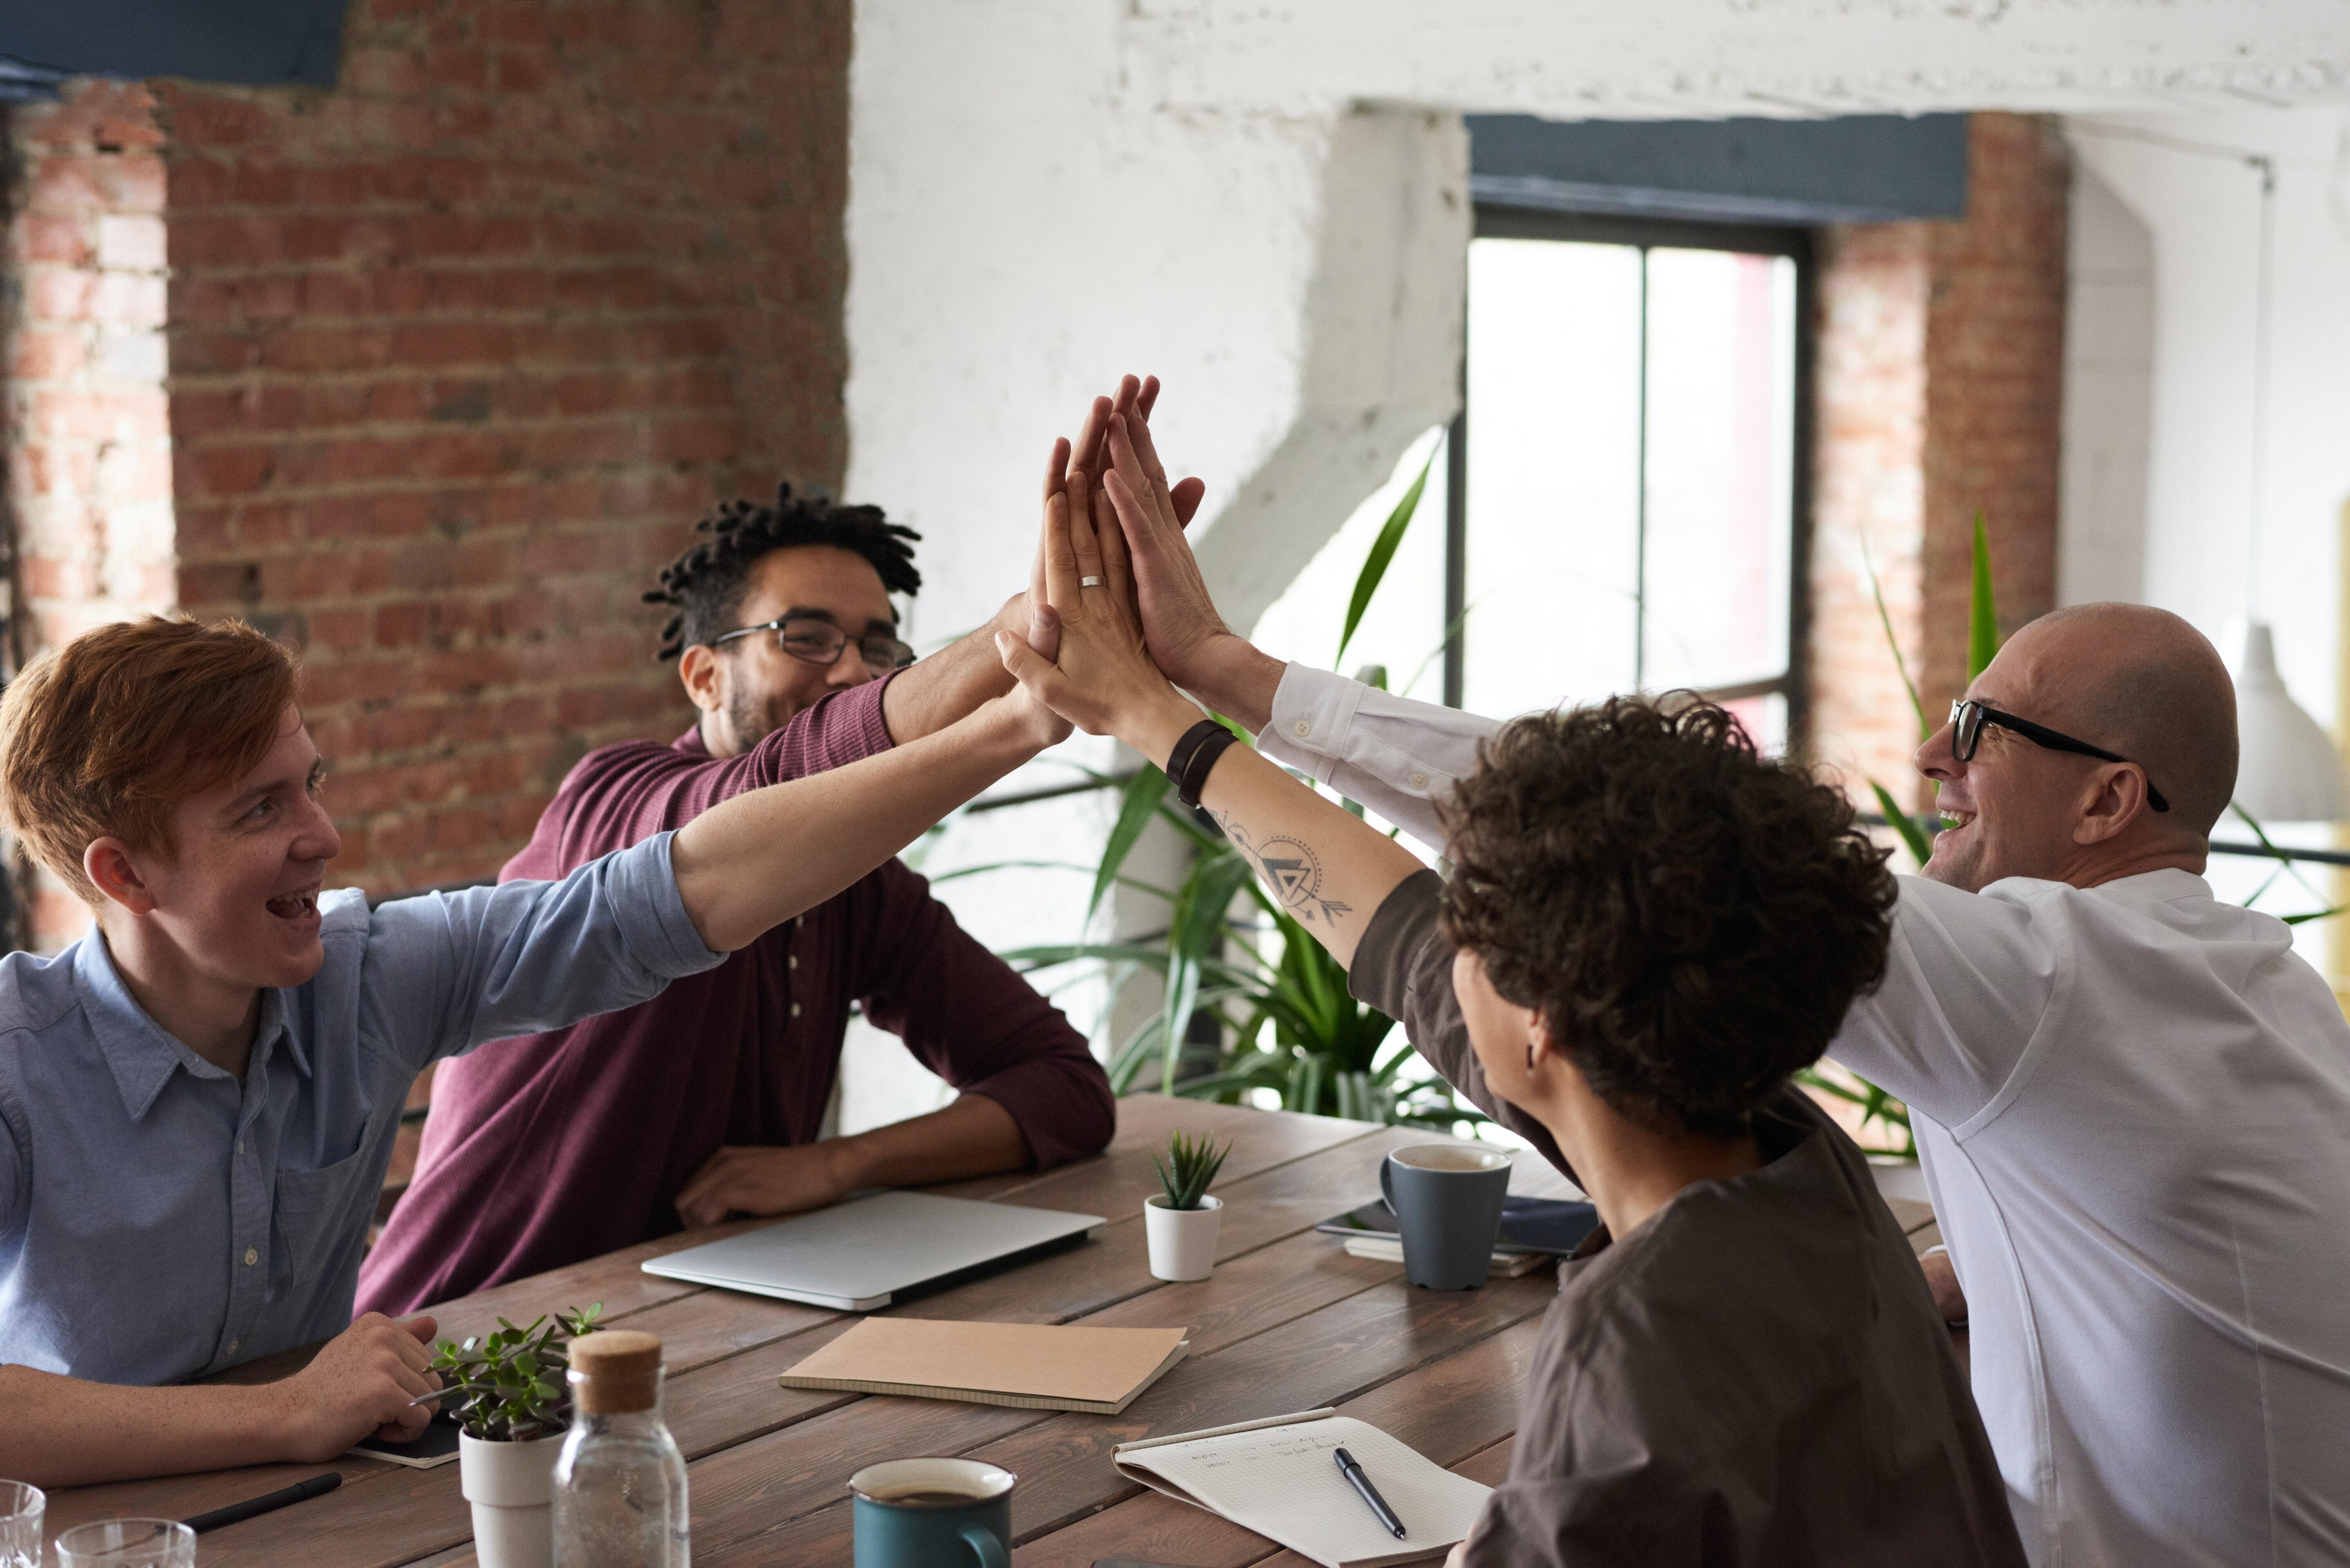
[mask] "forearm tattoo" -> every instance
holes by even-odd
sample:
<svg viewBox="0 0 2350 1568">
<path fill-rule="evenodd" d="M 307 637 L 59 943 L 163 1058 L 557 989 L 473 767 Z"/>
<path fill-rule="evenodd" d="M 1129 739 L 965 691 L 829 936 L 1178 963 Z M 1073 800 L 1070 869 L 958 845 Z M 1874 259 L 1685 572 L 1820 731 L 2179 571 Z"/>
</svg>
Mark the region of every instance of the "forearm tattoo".
<svg viewBox="0 0 2350 1568">
<path fill-rule="evenodd" d="M 1210 814 L 1225 835 L 1254 866 L 1278 902 L 1303 924 L 1314 925 L 1317 915 L 1324 925 L 1334 929 L 1340 916 L 1353 912 L 1347 903 L 1320 896 L 1325 876 L 1321 860 L 1309 846 L 1293 837 L 1276 836 L 1257 844 L 1228 814 L 1210 809 Z"/>
</svg>

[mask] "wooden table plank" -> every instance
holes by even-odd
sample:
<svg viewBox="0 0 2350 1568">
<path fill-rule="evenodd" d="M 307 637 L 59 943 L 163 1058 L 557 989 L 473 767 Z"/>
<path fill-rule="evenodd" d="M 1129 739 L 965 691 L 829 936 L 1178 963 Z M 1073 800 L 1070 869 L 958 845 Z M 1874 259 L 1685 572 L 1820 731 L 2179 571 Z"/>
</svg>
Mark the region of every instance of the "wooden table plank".
<svg viewBox="0 0 2350 1568">
<path fill-rule="evenodd" d="M 1418 1367 L 1437 1362 L 1545 1309 L 1554 1293 L 1550 1277 L 1535 1275 L 1463 1293 L 1432 1293 L 1391 1281 L 1209 1356 L 1186 1362 L 1117 1417 L 1059 1413 L 976 1449 L 921 1444 L 928 1424 L 910 1414 L 896 1434 L 859 1429 L 858 1444 L 811 1455 L 803 1445 L 820 1440 L 846 1411 L 789 1429 L 763 1441 L 802 1479 L 791 1501 L 814 1497 L 827 1484 L 835 1502 L 802 1517 L 775 1519 L 754 1534 L 720 1542 L 697 1527 L 696 1561 L 718 1568 L 730 1563 L 835 1564 L 848 1557 L 849 1512 L 842 1497 L 847 1473 L 879 1457 L 957 1450 L 1003 1465 L 1024 1478 L 1014 1499 L 1014 1530 L 1022 1540 L 1083 1517 L 1140 1490 L 1116 1473 L 1107 1458 L 1112 1444 L 1158 1432 L 1180 1431 L 1343 1401 Z M 739 1511 L 733 1522 L 754 1521 L 752 1511 Z"/>
<path fill-rule="evenodd" d="M 1347 1205 L 1351 1196 L 1376 1189 L 1378 1161 L 1397 1143 L 1425 1140 L 1402 1129 L 1145 1096 L 1120 1101 L 1120 1132 L 1107 1153 L 1003 1190 L 1001 1200 L 1113 1215 L 1104 1240 L 890 1309 L 913 1315 L 1058 1323 L 1159 1288 L 1148 1274 L 1139 1199 L 1128 1196 L 1157 1189 L 1150 1158 L 1171 1127 L 1209 1132 L 1234 1142 L 1219 1186 L 1241 1217 L 1220 1238 L 1220 1255 L 1232 1256 L 1292 1234 Z M 628 1325 L 673 1337 L 692 1362 L 668 1385 L 667 1417 L 688 1456 L 704 1458 L 820 1416 L 836 1418 L 866 1401 L 834 1391 L 781 1390 L 774 1377 L 848 1326 L 827 1314 L 722 1291 L 697 1291 L 624 1314 Z M 1364 1287 L 1393 1266 L 1373 1265 L 1349 1272 L 1349 1289 Z M 723 1483 L 696 1464 L 695 1497 Z M 1036 1413 L 964 1406 L 968 1409 L 1035 1419 Z M 996 1424 L 971 1436 L 973 1443 L 1012 1428 Z M 436 1548 L 435 1543 L 401 1544 L 411 1557 Z M 380 1563 L 407 1562 L 395 1552 Z"/>
<path fill-rule="evenodd" d="M 1380 1386 L 1434 1383 L 1451 1356 L 1464 1363 L 1453 1379 L 1500 1378 L 1513 1399 L 1516 1376 L 1490 1366 L 1491 1351 L 1550 1299 L 1547 1273 L 1455 1297 L 1409 1290 L 1395 1265 L 1352 1259 L 1310 1226 L 1375 1194 L 1378 1163 L 1388 1150 L 1431 1134 L 1143 1095 L 1120 1101 L 1118 1129 L 1106 1156 L 1036 1175 L 1011 1173 L 936 1190 L 1105 1215 L 1098 1241 L 899 1304 L 899 1315 L 1190 1326 L 1196 1354 L 1118 1419 L 780 1388 L 775 1376 L 847 1329 L 851 1317 L 643 1275 L 643 1260 L 753 1228 L 759 1220 L 679 1234 L 505 1285 L 434 1310 L 442 1332 L 455 1336 L 600 1299 L 606 1319 L 662 1334 L 671 1371 L 667 1413 L 693 1465 L 698 1557 L 709 1562 L 846 1560 L 846 1510 L 837 1506 L 849 1469 L 888 1453 L 961 1451 L 1015 1457 L 1032 1479 L 1023 1483 L 1023 1532 L 1091 1514 L 1133 1493 L 1107 1464 L 1107 1444 L 1136 1430 L 1198 1426 L 1336 1398 L 1373 1398 Z M 453 1568 L 471 1562 L 469 1517 L 453 1465 L 429 1472 L 347 1459 L 331 1466 L 277 1466 L 52 1493 L 52 1525 L 131 1511 L 184 1514 L 268 1490 L 331 1467 L 347 1477 L 337 1494 L 206 1536 L 207 1568 L 258 1563 L 380 1568 L 427 1560 Z M 1175 1129 L 1209 1133 L 1234 1144 L 1217 1190 L 1227 1201 L 1215 1277 L 1171 1287 L 1148 1275 L 1141 1200 L 1158 1189 L 1150 1157 Z M 1513 1191 L 1569 1192 L 1555 1171 L 1522 1160 Z"/>
</svg>

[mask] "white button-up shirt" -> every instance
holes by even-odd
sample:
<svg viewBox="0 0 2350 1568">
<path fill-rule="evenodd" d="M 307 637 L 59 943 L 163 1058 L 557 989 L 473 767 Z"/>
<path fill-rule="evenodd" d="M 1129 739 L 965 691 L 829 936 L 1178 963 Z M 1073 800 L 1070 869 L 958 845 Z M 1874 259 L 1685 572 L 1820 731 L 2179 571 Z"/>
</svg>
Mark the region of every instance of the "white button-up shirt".
<svg viewBox="0 0 2350 1568">
<path fill-rule="evenodd" d="M 2085 888 L 2012 877 L 1976 894 L 1903 877 L 1886 981 L 1854 1006 L 1828 1054 L 1908 1103 L 1942 1231 L 1969 1302 L 1973 1386 L 2033 1561 L 2063 1568 L 2338 1563 L 2350 1559 L 2350 1028 L 2325 981 L 2293 951 L 2290 929 L 2273 918 L 2217 901 L 2201 877 L 2168 869 Z M 1442 837 L 1433 803 L 1475 766 L 1475 747 L 1498 723 L 1290 665 L 1259 745 L 1436 846 Z"/>
</svg>

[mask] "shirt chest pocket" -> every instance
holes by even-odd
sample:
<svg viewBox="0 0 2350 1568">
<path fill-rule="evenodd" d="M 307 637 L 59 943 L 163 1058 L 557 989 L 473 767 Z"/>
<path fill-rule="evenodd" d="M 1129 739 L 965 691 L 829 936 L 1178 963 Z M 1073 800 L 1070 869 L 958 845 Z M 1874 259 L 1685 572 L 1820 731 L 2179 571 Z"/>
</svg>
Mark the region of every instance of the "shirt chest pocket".
<svg viewBox="0 0 2350 1568">
<path fill-rule="evenodd" d="M 348 1157 L 314 1170 L 280 1170 L 276 1179 L 273 1217 L 273 1245 L 285 1271 L 272 1281 L 273 1286 L 298 1288 L 313 1282 L 348 1250 L 355 1256 L 364 1241 L 366 1213 L 361 1200 L 371 1166 L 369 1158 L 378 1119 L 371 1116 L 359 1137 L 357 1147 Z"/>
</svg>

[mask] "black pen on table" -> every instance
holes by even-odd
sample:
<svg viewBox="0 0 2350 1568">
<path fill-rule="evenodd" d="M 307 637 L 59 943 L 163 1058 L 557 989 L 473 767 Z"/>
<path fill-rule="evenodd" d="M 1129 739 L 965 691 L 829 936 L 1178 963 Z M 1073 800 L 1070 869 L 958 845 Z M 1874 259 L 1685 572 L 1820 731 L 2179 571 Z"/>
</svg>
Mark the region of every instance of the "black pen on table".
<svg viewBox="0 0 2350 1568">
<path fill-rule="evenodd" d="M 1383 1527 L 1400 1541 L 1407 1535 L 1406 1527 L 1369 1480 L 1361 1467 L 1344 1447 L 1334 1449 L 1336 1461 L 1343 1475 L 1370 1508 Z"/>
<path fill-rule="evenodd" d="M 333 1490 L 342 1483 L 339 1472 L 327 1472 L 284 1489 L 187 1519 L 183 1521 L 192 1532 L 199 1533 L 250 1519 Z"/>
</svg>

